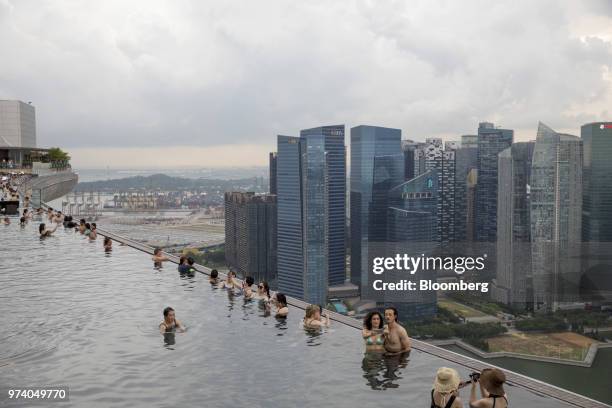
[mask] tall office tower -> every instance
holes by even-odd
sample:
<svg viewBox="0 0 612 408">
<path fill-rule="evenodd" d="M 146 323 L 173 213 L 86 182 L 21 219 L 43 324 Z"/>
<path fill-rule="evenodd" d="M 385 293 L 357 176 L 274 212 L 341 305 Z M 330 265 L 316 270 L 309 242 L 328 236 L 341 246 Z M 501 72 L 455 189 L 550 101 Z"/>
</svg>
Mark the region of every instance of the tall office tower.
<svg viewBox="0 0 612 408">
<path fill-rule="evenodd" d="M 225 229 L 226 233 L 225 254 L 227 263 L 239 274 L 243 276 L 251 275 L 258 281 L 263 280 L 268 281 L 271 286 L 276 287 L 276 196 L 269 194 L 256 195 L 252 192 L 225 192 Z"/>
<path fill-rule="evenodd" d="M 534 146 L 534 142 L 513 143 L 515 144 L 499 153 L 498 182 L 497 230 L 497 260 L 496 277 L 492 290 L 492 298 L 499 302 L 514 306 L 519 309 L 528 309 L 533 297 L 531 286 L 531 251 L 530 196 L 529 186 Z"/>
<path fill-rule="evenodd" d="M 269 190 L 270 194 L 277 194 L 277 153 L 272 151 L 269 155 Z"/>
<path fill-rule="evenodd" d="M 582 125 L 581 130 L 581 138 L 583 142 L 584 155 L 583 192 L 583 210 L 582 236 L 584 242 L 612 242 L 612 177 L 609 177 L 612 173 L 612 122 L 600 122 Z"/>
<path fill-rule="evenodd" d="M 17 100 L 0 100 L 0 146 L 11 147 L 24 147 L 35 148 L 37 143 L 36 136 L 35 107 L 31 105 Z"/>
<path fill-rule="evenodd" d="M 346 164 L 344 141 L 344 125 L 304 129 L 299 138 L 278 135 L 277 170 L 278 230 L 278 274 L 279 290 L 310 303 L 322 304 L 326 302 L 328 285 L 343 284 L 346 274 L 345 262 Z"/>
<path fill-rule="evenodd" d="M 465 242 L 471 242 L 475 241 L 475 221 L 474 217 L 475 213 L 475 207 L 477 179 L 477 169 L 475 168 L 469 171 L 467 177 L 466 211 L 466 229 L 465 227 L 466 235 Z"/>
<path fill-rule="evenodd" d="M 360 287 L 369 286 L 369 275 L 371 268 L 371 258 L 369 248 L 370 243 L 380 243 L 386 240 L 387 230 L 386 226 L 387 222 L 388 194 L 390 189 L 402 183 L 404 179 L 404 156 L 401 150 L 401 130 L 389 128 L 370 126 L 358 126 L 351 129 L 350 213 L 351 227 L 351 282 Z"/>
<path fill-rule="evenodd" d="M 496 219 L 497 215 L 497 194 L 498 172 L 498 154 L 510 146 L 513 141 L 513 130 L 496 128 L 493 123 L 484 122 L 479 124 L 478 135 L 478 142 L 477 171 L 478 183 L 476 187 L 475 218 L 475 229 L 476 241 L 485 242 L 495 242 L 497 225 Z"/>
<path fill-rule="evenodd" d="M 305 280 L 304 269 L 303 213 L 302 198 L 302 168 L 301 164 L 302 148 L 299 137 L 283 136 L 279 135 L 277 139 L 277 263 L 278 287 L 280 291 L 295 297 L 305 299 L 310 290 Z"/>
<path fill-rule="evenodd" d="M 437 228 L 440 190 L 438 183 L 438 170 L 434 168 L 390 190 L 389 195 L 390 206 L 388 210 L 387 256 L 394 256 L 399 253 L 425 255 L 432 255 L 440 246 Z M 437 299 L 435 291 L 425 291 L 403 292 L 385 291 L 380 304 L 392 304 L 397 307 L 402 320 L 417 320 L 435 316 L 437 309 Z M 405 279 L 405 271 L 387 271 L 384 281 L 393 282 Z M 425 279 L 436 280 L 435 271 L 420 271 L 416 279 Z"/>
<path fill-rule="evenodd" d="M 584 279 L 593 282 L 596 287 L 592 297 L 594 305 L 611 301 L 610 283 L 612 282 L 612 230 L 612 180 L 610 176 L 612 172 L 612 122 L 587 123 L 581 127 L 581 138 L 583 142 L 584 155 L 583 170 L 583 208 L 582 217 L 583 263 L 582 268 Z M 603 291 L 608 290 L 605 295 Z"/>
<path fill-rule="evenodd" d="M 425 143 L 420 143 L 417 147 L 415 158 L 415 176 L 423 174 L 429 170 L 433 169 L 437 170 L 438 183 L 437 184 L 440 190 L 438 206 L 437 235 L 440 242 L 446 243 L 455 241 L 455 170 L 456 152 L 455 148 L 459 145 L 455 142 L 446 142 L 446 148 L 444 145 L 442 139 L 434 138 L 428 138 Z"/>
<path fill-rule="evenodd" d="M 471 173 L 474 178 L 477 166 L 477 148 L 475 144 L 465 143 L 464 142 L 466 136 L 462 136 L 462 143 L 460 148 L 455 151 L 455 207 L 454 216 L 455 242 L 468 242 L 468 228 L 473 231 L 473 205 L 468 206 L 468 199 L 470 204 L 473 204 L 473 196 L 469 196 L 474 192 L 468 185 L 468 178 Z"/>
<path fill-rule="evenodd" d="M 346 164 L 345 129 L 343 124 L 333 126 L 324 126 L 300 131 L 301 138 L 306 140 L 307 146 L 318 146 L 322 142 L 325 154 L 324 162 L 326 170 L 326 174 L 319 174 L 316 168 L 319 163 L 318 159 L 308 163 L 313 165 L 308 167 L 313 173 L 311 178 L 318 181 L 320 176 L 324 176 L 324 183 L 327 200 L 325 214 L 327 222 L 324 226 L 327 230 L 326 242 L 328 255 L 328 285 L 336 285 L 343 284 L 346 279 L 346 189 Z M 310 229 L 318 229 L 309 222 L 306 227 Z M 306 201 L 307 208 L 310 201 Z M 304 176 L 308 179 L 308 174 Z M 317 255 L 313 253 L 313 257 Z"/>
<path fill-rule="evenodd" d="M 464 148 L 477 148 L 478 146 L 478 135 L 462 135 L 461 138 L 461 147 Z"/>
<path fill-rule="evenodd" d="M 582 208 L 582 142 L 577 136 L 559 134 L 540 122 L 533 155 L 530 190 L 533 292 L 534 310 L 539 311 L 554 311 L 564 304 L 578 301 L 578 289 L 580 274 L 580 251 Z"/>
<path fill-rule="evenodd" d="M 418 144 L 411 140 L 401 140 L 401 147 L 404 157 L 404 180 L 407 181 L 415 177 L 415 157 L 416 151 Z"/>
</svg>

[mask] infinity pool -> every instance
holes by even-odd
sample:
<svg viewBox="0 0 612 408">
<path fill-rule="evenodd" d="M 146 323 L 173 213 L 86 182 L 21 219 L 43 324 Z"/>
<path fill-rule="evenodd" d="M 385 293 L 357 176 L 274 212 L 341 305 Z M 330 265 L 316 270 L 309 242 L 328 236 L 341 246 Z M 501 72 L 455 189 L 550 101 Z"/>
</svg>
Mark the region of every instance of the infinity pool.
<svg viewBox="0 0 612 408">
<path fill-rule="evenodd" d="M 161 269 L 154 268 L 149 255 L 116 243 L 111 253 L 103 252 L 101 237 L 93 242 L 70 230 L 58 229 L 54 236 L 43 240 L 38 239 L 35 222 L 22 229 L 14 219 L 10 226 L 0 226 L 0 326 L 0 387 L 42 387 L 52 385 L 68 385 L 70 402 L 50 406 L 99 407 L 290 407 L 297 406 L 370 407 L 429 407 L 429 394 L 436 368 L 443 366 L 457 367 L 463 378 L 467 378 L 468 370 L 438 358 L 414 350 L 407 361 L 366 356 L 359 331 L 334 322 L 329 330 L 319 335 L 305 332 L 300 323 L 304 311 L 292 307 L 287 321 L 279 321 L 263 312 L 256 302 L 245 302 L 240 295 L 211 287 L 206 276 L 180 277 L 174 264 L 168 263 Z M 176 309 L 177 317 L 189 328 L 186 333 L 176 335 L 175 344 L 167 345 L 158 331 L 162 309 L 169 304 Z M 511 406 L 532 408 L 565 406 L 514 386 L 508 389 Z M 470 389 L 463 389 L 462 398 L 467 403 Z M 0 405 L 7 404 L 6 397 L 1 396 Z"/>
</svg>

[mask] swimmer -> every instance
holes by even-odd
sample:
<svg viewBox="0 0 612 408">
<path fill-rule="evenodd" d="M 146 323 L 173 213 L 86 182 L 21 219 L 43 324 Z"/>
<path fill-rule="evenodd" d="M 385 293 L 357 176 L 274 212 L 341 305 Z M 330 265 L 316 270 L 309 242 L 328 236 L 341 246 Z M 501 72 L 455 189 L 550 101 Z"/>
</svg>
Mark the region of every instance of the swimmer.
<svg viewBox="0 0 612 408">
<path fill-rule="evenodd" d="M 238 288 L 238 285 L 235 279 L 236 275 L 234 271 L 228 271 L 226 280 L 221 283 L 221 288 L 227 288 L 229 289 Z"/>
<path fill-rule="evenodd" d="M 174 309 L 170 307 L 166 307 L 163 311 L 164 320 L 160 323 L 159 328 L 161 334 L 178 331 L 181 332 L 185 332 L 185 329 L 181 322 L 175 318 L 175 313 Z"/>
<path fill-rule="evenodd" d="M 41 223 L 39 226 L 39 233 L 41 238 L 47 237 L 53 234 L 56 230 L 58 225 L 56 223 L 53 228 L 54 229 L 47 229 L 45 223 Z"/>
<path fill-rule="evenodd" d="M 26 217 L 22 216 L 20 219 L 20 225 L 21 227 L 25 227 L 26 223 Z"/>
<path fill-rule="evenodd" d="M 4 225 L 10 225 L 10 219 L 8 217 L 4 217 L 3 222 Z"/>
<path fill-rule="evenodd" d="M 212 269 L 210 274 L 209 281 L 210 283 L 214 285 L 218 284 L 218 272 L 216 269 Z"/>
<path fill-rule="evenodd" d="M 269 302 L 271 299 L 270 289 L 268 283 L 265 281 L 261 281 L 258 285 L 256 294 L 256 298 L 259 299 L 264 300 Z"/>
<path fill-rule="evenodd" d="M 278 318 L 286 318 L 288 314 L 289 310 L 287 304 L 286 296 L 284 294 L 280 293 L 276 293 L 274 302 L 276 307 L 276 315 L 274 315 Z"/>
<path fill-rule="evenodd" d="M 64 218 L 64 216 L 61 211 L 58 211 L 54 217 L 53 218 L 53 222 L 57 224 L 63 224 Z"/>
<path fill-rule="evenodd" d="M 79 223 L 78 230 L 81 234 L 84 234 L 85 233 L 86 225 L 86 220 L 84 219 L 80 219 Z"/>
<path fill-rule="evenodd" d="M 162 262 L 168 261 L 170 259 L 163 255 L 162 250 L 161 248 L 155 248 L 153 254 L 152 261 L 153 259 L 154 263 L 159 264 Z"/>
<path fill-rule="evenodd" d="M 89 239 L 91 240 L 95 240 L 97 237 L 97 227 L 96 223 L 92 223 L 91 225 L 91 229 L 89 235 Z"/>
<path fill-rule="evenodd" d="M 400 325 L 397 320 L 398 318 L 398 313 L 396 308 L 392 307 L 387 307 L 384 312 L 385 316 L 386 324 L 383 331 L 385 341 L 384 345 L 385 349 L 388 354 L 398 354 L 411 351 L 411 342 L 409 337 L 405 328 Z"/>
<path fill-rule="evenodd" d="M 382 315 L 377 311 L 373 311 L 368 313 L 364 319 L 364 326 L 362 332 L 362 336 L 365 342 L 366 348 L 366 352 L 376 351 L 377 352 L 385 352 L 383 331 L 384 329 L 384 321 Z"/>
<path fill-rule="evenodd" d="M 112 250 L 112 242 L 111 238 L 105 236 L 103 246 L 105 251 L 108 252 Z"/>
<path fill-rule="evenodd" d="M 316 305 L 309 305 L 306 309 L 304 318 L 303 323 L 305 328 L 313 329 L 317 329 L 323 327 L 330 327 L 330 322 L 329 315 L 325 312 L 322 318 L 321 310 L 320 306 Z"/>
<path fill-rule="evenodd" d="M 245 299 L 252 299 L 256 296 L 252 289 L 252 285 L 254 284 L 254 279 L 252 276 L 248 276 L 243 280 L 242 285 L 242 290 L 244 295 L 243 295 Z"/>
<path fill-rule="evenodd" d="M 185 273 L 188 271 L 187 258 L 186 256 L 181 256 L 179 259 L 178 272 L 181 273 Z"/>
</svg>

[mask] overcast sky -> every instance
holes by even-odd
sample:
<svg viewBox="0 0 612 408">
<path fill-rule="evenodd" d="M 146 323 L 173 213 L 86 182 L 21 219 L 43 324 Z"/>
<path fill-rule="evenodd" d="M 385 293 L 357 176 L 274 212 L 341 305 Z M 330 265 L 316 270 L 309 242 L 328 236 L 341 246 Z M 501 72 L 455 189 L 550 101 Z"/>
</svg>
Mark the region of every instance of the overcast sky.
<svg viewBox="0 0 612 408">
<path fill-rule="evenodd" d="M 612 0 L 568 1 L 552 0 L 470 1 L 312 1 L 210 1 L 78 1 L 0 0 L 0 99 L 19 99 L 36 105 L 38 141 L 41 146 L 61 145 L 71 151 L 75 167 L 168 167 L 266 164 L 268 151 L 275 149 L 276 134 L 298 134 L 300 129 L 328 124 L 347 124 L 347 137 L 351 125 L 368 124 L 402 128 L 404 138 L 419 140 L 439 136 L 449 139 L 476 132 L 477 122 L 487 120 L 515 130 L 517 140 L 533 139 L 539 119 L 559 131 L 578 134 L 581 123 L 612 119 Z"/>
</svg>

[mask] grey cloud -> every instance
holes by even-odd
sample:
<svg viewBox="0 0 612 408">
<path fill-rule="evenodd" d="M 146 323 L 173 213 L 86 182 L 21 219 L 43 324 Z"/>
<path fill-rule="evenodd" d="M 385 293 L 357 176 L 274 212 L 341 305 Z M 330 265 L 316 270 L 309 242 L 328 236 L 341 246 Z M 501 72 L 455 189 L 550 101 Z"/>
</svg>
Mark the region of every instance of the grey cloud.
<svg viewBox="0 0 612 408">
<path fill-rule="evenodd" d="M 208 2 L 114 1 L 90 3 L 9 1 L 0 0 L 0 97 L 32 100 L 37 108 L 40 143 L 80 147 L 147 146 L 240 144 L 249 142 L 273 144 L 275 133 L 294 134 L 300 129 L 326 123 L 377 124 L 403 128 L 406 136 L 420 138 L 435 135 L 473 132 L 479 120 L 494 120 L 505 126 L 533 128 L 539 119 L 560 128 L 577 128 L 582 121 L 600 119 L 612 91 L 603 71 L 611 69 L 612 43 L 597 37 L 573 38 L 569 31 L 574 16 L 567 5 L 550 0 L 539 2 L 452 2 L 448 1 L 382 2 L 357 1 L 265 2 L 212 1 Z M 585 19 L 593 11 L 583 11 Z"/>
</svg>

